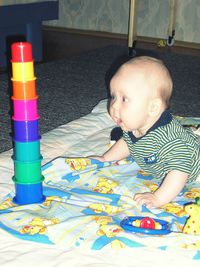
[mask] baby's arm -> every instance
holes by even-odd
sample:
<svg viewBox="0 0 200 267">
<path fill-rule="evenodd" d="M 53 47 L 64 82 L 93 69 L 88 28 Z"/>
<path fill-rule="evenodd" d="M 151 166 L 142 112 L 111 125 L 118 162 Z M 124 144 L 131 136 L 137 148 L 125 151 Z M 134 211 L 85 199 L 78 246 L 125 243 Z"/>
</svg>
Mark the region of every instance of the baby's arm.
<svg viewBox="0 0 200 267">
<path fill-rule="evenodd" d="M 135 201 L 140 205 L 145 205 L 149 208 L 156 208 L 168 203 L 174 199 L 181 191 L 185 185 L 188 177 L 188 174 L 180 171 L 174 170 L 172 170 L 167 174 L 160 187 L 153 193 L 145 192 L 147 193 L 139 193 L 134 196 Z"/>
<path fill-rule="evenodd" d="M 110 161 L 117 161 L 125 158 L 130 155 L 130 153 L 127 145 L 125 141 L 122 138 L 118 140 L 109 150 L 105 152 L 103 156 L 97 156 L 93 157 L 92 155 L 92 158 L 94 158 L 103 162 Z"/>
</svg>

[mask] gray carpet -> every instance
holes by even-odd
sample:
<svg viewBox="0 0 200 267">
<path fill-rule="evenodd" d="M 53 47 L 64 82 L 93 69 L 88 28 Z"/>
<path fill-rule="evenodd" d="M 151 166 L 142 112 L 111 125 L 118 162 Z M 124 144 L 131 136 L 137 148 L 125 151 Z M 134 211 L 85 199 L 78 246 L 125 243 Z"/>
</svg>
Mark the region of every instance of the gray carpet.
<svg viewBox="0 0 200 267">
<path fill-rule="evenodd" d="M 109 80 L 117 67 L 128 59 L 127 54 L 127 48 L 123 46 L 110 46 L 103 48 L 83 53 L 82 55 L 53 62 L 35 65 L 35 73 L 37 77 L 37 92 L 39 96 L 40 132 L 42 134 L 58 126 L 78 118 L 89 113 L 96 104 L 102 99 L 106 98 L 108 95 L 107 89 Z M 196 116 L 200 117 L 200 61 L 200 57 L 168 53 L 157 53 L 150 51 L 138 50 L 136 55 L 151 55 L 162 59 L 170 69 L 174 82 L 174 92 L 171 107 L 174 113 L 185 116 Z M 0 74 L 0 152 L 10 149 L 12 147 L 11 126 L 12 102 L 10 98 L 12 94 L 12 88 L 9 74 Z"/>
</svg>

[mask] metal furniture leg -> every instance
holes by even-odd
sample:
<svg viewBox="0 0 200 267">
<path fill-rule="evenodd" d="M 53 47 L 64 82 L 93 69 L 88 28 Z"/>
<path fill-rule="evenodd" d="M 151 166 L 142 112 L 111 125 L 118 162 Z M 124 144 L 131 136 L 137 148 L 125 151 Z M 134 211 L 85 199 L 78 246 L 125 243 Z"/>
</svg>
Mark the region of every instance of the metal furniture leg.
<svg viewBox="0 0 200 267">
<path fill-rule="evenodd" d="M 128 49 L 129 55 L 130 57 L 134 57 L 136 54 L 135 46 L 136 44 L 136 26 L 135 28 L 136 20 L 136 0 L 129 0 L 129 21 L 128 38 Z"/>
</svg>

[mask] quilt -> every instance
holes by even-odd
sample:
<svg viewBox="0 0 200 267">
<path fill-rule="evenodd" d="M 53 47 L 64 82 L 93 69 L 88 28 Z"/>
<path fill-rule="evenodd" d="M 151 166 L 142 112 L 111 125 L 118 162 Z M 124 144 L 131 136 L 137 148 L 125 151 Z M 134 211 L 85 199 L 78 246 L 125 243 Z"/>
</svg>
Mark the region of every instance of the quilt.
<svg viewBox="0 0 200 267">
<path fill-rule="evenodd" d="M 17 238 L 42 243 L 61 246 L 69 249 L 74 248 L 85 248 L 93 250 L 101 250 L 109 247 L 114 249 L 125 248 L 132 248 L 136 250 L 143 247 L 176 252 L 183 255 L 186 250 L 192 260 L 200 260 L 200 236 L 184 234 L 183 228 L 189 216 L 185 209 L 185 204 L 194 203 L 194 199 L 200 196 L 200 191 L 199 184 L 193 184 L 185 188 L 173 202 L 158 209 L 149 209 L 144 206 L 138 206 L 133 199 L 133 195 L 137 192 L 154 191 L 158 186 L 156 180 L 151 176 L 140 169 L 133 159 L 129 158 L 121 161 L 103 163 L 91 158 L 87 157 L 80 158 L 76 157 L 58 157 L 42 166 L 42 173 L 45 177 L 43 189 L 46 198 L 44 202 L 40 204 L 25 205 L 19 206 L 13 204 L 12 200 L 15 192 L 11 192 L 2 199 L 0 206 L 0 227 Z M 169 223 L 170 230 L 169 234 L 155 235 L 126 231 L 121 225 L 122 221 L 130 216 L 141 216 L 156 219 L 162 219 Z"/>
</svg>

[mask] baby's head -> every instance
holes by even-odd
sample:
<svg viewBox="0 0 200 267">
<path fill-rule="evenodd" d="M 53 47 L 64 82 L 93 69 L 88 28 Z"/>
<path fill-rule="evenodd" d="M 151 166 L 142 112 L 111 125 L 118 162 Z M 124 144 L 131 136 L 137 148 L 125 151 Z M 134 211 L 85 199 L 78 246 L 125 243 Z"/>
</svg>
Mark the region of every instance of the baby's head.
<svg viewBox="0 0 200 267">
<path fill-rule="evenodd" d="M 121 121 L 125 123 L 128 117 L 133 120 L 137 120 L 138 117 L 141 122 L 140 123 L 131 127 L 125 126 L 123 127 L 126 129 L 132 130 L 143 126 L 142 123 L 147 125 L 156 120 L 157 120 L 164 110 L 168 108 L 169 102 L 172 92 L 173 83 L 169 72 L 161 60 L 150 57 L 142 56 L 130 60 L 121 66 L 111 80 L 110 84 L 111 98 L 110 113 L 112 118 L 119 124 L 123 124 Z M 127 111 L 124 119 L 124 110 Z"/>
<path fill-rule="evenodd" d="M 120 67 L 111 81 L 111 85 L 113 80 L 121 75 L 122 79 L 126 79 L 133 85 L 131 90 L 130 93 L 136 93 L 133 91 L 140 90 L 146 90 L 146 94 L 153 97 L 159 97 L 163 101 L 163 105 L 167 108 L 169 104 L 170 96 L 171 98 L 173 83 L 170 74 L 168 70 L 162 61 L 153 57 L 141 56 L 130 60 L 124 64 Z M 134 83 L 140 83 L 140 87 L 134 87 Z"/>
</svg>

